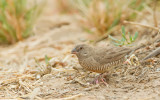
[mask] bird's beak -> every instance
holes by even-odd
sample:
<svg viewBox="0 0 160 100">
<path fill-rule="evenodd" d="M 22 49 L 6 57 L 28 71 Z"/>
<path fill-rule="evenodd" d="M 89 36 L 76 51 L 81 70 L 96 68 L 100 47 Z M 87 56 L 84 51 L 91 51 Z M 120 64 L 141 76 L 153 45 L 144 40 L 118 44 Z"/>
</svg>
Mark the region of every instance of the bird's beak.
<svg viewBox="0 0 160 100">
<path fill-rule="evenodd" d="M 72 48 L 71 54 L 77 54 L 77 52 L 75 48 L 73 50 Z"/>
</svg>

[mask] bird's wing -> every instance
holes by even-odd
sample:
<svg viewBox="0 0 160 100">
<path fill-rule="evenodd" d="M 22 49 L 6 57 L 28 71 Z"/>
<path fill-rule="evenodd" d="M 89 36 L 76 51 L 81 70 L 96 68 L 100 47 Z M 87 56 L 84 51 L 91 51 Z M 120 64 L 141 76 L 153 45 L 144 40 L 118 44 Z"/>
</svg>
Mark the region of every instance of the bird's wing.
<svg viewBox="0 0 160 100">
<path fill-rule="evenodd" d="M 95 53 L 94 59 L 98 62 L 103 65 L 106 64 L 111 63 L 111 62 L 120 60 L 120 59 L 131 52 L 132 50 L 128 48 L 122 47 L 111 47 L 113 48 L 104 49 L 106 48 L 98 49 L 96 51 L 96 55 Z"/>
</svg>

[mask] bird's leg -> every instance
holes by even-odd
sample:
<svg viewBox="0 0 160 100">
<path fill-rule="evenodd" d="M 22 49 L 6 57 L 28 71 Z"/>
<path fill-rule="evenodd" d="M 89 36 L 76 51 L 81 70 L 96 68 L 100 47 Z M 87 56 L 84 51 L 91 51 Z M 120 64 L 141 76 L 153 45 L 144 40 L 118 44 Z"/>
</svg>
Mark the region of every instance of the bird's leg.
<svg viewBox="0 0 160 100">
<path fill-rule="evenodd" d="M 101 79 L 102 83 L 104 83 L 107 87 L 108 85 L 108 83 L 107 83 L 105 78 L 103 76 Z"/>
<path fill-rule="evenodd" d="M 92 83 L 95 84 L 99 84 L 101 82 L 105 84 L 107 87 L 108 85 L 108 83 L 107 83 L 105 78 L 107 74 L 105 73 L 101 73 L 103 74 L 98 75 L 93 81 Z"/>
<path fill-rule="evenodd" d="M 98 84 L 99 82 L 100 75 L 98 75 L 98 77 L 97 75 L 91 83 L 94 84 Z"/>
</svg>

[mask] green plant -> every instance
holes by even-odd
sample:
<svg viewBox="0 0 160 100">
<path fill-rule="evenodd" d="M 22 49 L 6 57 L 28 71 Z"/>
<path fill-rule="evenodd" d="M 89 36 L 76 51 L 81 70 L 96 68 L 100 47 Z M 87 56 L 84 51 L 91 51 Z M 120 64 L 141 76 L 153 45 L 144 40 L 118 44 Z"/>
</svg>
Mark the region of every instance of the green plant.
<svg viewBox="0 0 160 100">
<path fill-rule="evenodd" d="M 46 65 L 49 65 L 49 61 L 52 59 L 46 55 L 45 56 L 45 61 Z"/>
<path fill-rule="evenodd" d="M 33 34 L 32 31 L 33 25 L 38 16 L 42 10 L 42 6 L 40 9 L 40 6 L 36 3 L 33 5 L 29 5 L 27 1 L 29 0 L 0 0 L 0 43 L 7 43 L 12 44 L 18 41 L 20 41 L 29 36 L 32 34 Z"/>
<path fill-rule="evenodd" d="M 143 9 L 143 6 L 145 1 L 143 0 L 70 0 L 70 1 L 75 8 L 79 11 L 80 15 L 80 19 L 81 25 L 87 32 L 91 33 L 95 33 L 99 36 L 100 35 L 107 34 L 107 32 L 114 28 L 114 27 L 118 25 L 125 20 L 132 20 L 136 19 L 136 17 L 137 13 L 134 13 Z"/>
<path fill-rule="evenodd" d="M 109 38 L 113 40 L 114 45 L 119 46 L 126 45 L 130 44 L 134 42 L 138 36 L 138 32 L 135 32 L 134 36 L 131 36 L 130 32 L 128 32 L 129 37 L 127 38 L 126 34 L 127 36 L 125 29 L 124 25 L 123 27 L 122 25 L 122 38 L 123 39 L 119 40 L 115 38 L 110 35 L 109 34 Z"/>
</svg>

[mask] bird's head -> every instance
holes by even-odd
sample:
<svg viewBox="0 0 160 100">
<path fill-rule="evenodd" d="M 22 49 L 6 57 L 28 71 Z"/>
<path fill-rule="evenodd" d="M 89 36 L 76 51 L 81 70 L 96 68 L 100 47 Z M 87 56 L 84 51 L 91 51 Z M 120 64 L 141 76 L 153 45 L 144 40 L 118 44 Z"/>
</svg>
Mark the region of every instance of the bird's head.
<svg viewBox="0 0 160 100">
<path fill-rule="evenodd" d="M 81 44 L 76 46 L 72 49 L 71 53 L 74 54 L 76 54 L 78 58 L 86 58 L 90 57 L 93 53 L 94 51 L 92 47 L 88 45 L 84 44 Z"/>
</svg>

